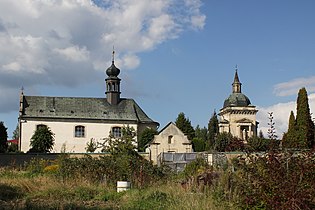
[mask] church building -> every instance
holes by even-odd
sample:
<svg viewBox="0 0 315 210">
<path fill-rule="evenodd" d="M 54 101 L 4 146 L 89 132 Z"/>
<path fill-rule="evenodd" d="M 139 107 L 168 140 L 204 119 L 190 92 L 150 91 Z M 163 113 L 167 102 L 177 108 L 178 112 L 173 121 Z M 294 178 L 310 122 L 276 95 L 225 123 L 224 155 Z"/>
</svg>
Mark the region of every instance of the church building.
<svg viewBox="0 0 315 210">
<path fill-rule="evenodd" d="M 258 111 L 254 105 L 252 105 L 248 97 L 242 93 L 241 88 L 242 84 L 239 79 L 237 70 L 236 68 L 234 79 L 232 86 L 232 93 L 224 102 L 223 108 L 221 109 L 219 114 L 220 118 L 219 123 L 219 133 L 226 132 L 230 133 L 234 136 L 244 140 L 246 144 L 247 139 L 254 136 L 257 136 L 257 128 L 259 123 L 256 120 L 256 114 Z"/>
<path fill-rule="evenodd" d="M 87 143 L 92 139 L 96 141 L 109 137 L 110 133 L 113 137 L 118 138 L 122 136 L 122 128 L 125 126 L 133 127 L 136 131 L 137 135 L 146 128 L 158 129 L 159 123 L 151 120 L 133 99 L 121 98 L 120 85 L 121 80 L 118 76 L 121 71 L 114 65 L 114 51 L 113 56 L 112 65 L 106 70 L 107 78 L 105 79 L 106 87 L 106 97 L 98 98 L 70 97 L 34 96 L 28 96 L 21 92 L 20 99 L 19 121 L 20 127 L 19 149 L 26 153 L 30 148 L 30 141 L 35 130 L 43 126 L 47 126 L 55 135 L 55 144 L 52 152 L 61 152 L 63 149 L 66 152 L 75 152 L 77 153 L 86 152 Z"/>
</svg>

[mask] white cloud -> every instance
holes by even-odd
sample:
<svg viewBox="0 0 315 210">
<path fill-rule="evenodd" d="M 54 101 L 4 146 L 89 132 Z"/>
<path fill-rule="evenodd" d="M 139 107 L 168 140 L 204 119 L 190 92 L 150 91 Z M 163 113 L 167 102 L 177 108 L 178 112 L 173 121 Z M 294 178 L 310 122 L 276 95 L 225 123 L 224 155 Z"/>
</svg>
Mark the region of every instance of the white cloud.
<svg viewBox="0 0 315 210">
<path fill-rule="evenodd" d="M 104 71 L 111 60 L 111 51 L 113 44 L 117 52 L 116 58 L 120 68 L 125 70 L 135 68 L 141 63 L 137 53 L 154 49 L 161 43 L 179 36 L 181 32 L 193 28 L 203 29 L 205 22 L 205 16 L 200 12 L 201 0 L 142 0 L 117 0 L 113 1 L 105 0 L 23 0 L 0 0 L 0 75 L 1 93 L 3 97 L 13 101 L 13 97 L 5 97 L 5 93 L 11 94 L 13 90 L 17 91 L 22 85 L 27 89 L 32 89 L 38 85 L 57 84 L 63 86 L 73 86 L 94 80 L 93 76 L 96 71 Z M 0 104 L 1 110 L 6 110 L 14 101 L 4 103 L 3 100 Z"/>
<path fill-rule="evenodd" d="M 276 94 L 278 96 L 285 96 L 296 95 L 298 92 L 300 88 L 305 87 L 309 93 L 314 92 L 315 92 L 315 76 L 311 76 L 313 77 L 303 78 L 297 78 L 290 81 L 277 84 L 274 87 L 274 94 Z"/>
<path fill-rule="evenodd" d="M 289 101 L 291 102 L 284 103 L 280 103 L 267 107 L 258 107 L 259 112 L 257 114 L 257 119 L 260 123 L 259 128 L 259 130 L 262 130 L 266 137 L 269 126 L 268 125 L 269 120 L 268 117 L 268 112 L 273 112 L 273 114 L 276 130 L 278 137 L 282 137 L 283 133 L 287 131 L 290 112 L 293 111 L 296 115 L 296 101 Z M 310 111 L 311 113 L 315 111 L 315 94 L 313 93 L 308 95 Z M 312 117 L 315 117 L 313 113 Z"/>
<path fill-rule="evenodd" d="M 81 49 L 77 46 L 74 46 L 63 49 L 55 49 L 53 50 L 63 56 L 65 56 L 65 59 L 72 61 L 78 62 L 87 61 L 89 58 L 89 53 L 86 49 L 85 47 Z"/>
</svg>

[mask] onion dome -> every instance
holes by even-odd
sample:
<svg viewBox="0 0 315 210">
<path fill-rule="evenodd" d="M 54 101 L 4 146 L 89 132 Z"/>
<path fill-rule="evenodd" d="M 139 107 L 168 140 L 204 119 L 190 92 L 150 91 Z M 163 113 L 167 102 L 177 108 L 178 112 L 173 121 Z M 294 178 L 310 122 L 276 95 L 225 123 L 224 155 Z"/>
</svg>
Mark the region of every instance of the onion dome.
<svg viewBox="0 0 315 210">
<path fill-rule="evenodd" d="M 114 59 L 112 62 L 112 65 L 106 70 L 106 74 L 110 77 L 117 77 L 119 75 L 120 71 L 121 70 L 117 68 L 114 63 Z"/>
</svg>

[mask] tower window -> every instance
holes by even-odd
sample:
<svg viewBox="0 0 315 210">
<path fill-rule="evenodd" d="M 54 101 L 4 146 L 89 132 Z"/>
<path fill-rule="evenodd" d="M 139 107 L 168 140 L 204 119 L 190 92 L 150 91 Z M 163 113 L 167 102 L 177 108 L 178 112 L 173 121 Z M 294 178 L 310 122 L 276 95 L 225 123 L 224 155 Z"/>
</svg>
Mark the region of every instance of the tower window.
<svg viewBox="0 0 315 210">
<path fill-rule="evenodd" d="M 85 127 L 83 126 L 75 126 L 75 137 L 85 137 Z"/>
<path fill-rule="evenodd" d="M 122 134 L 121 127 L 113 127 L 111 133 L 112 131 L 112 134 L 114 138 L 118 138 L 122 137 Z"/>
</svg>

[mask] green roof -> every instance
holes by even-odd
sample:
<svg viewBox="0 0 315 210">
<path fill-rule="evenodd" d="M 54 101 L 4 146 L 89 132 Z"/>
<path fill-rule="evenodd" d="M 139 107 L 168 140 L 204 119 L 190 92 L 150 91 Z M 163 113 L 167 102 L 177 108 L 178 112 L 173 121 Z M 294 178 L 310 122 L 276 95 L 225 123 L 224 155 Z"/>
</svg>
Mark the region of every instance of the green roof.
<svg viewBox="0 0 315 210">
<path fill-rule="evenodd" d="M 106 98 L 61 97 L 33 96 L 24 96 L 24 107 L 23 114 L 21 117 L 22 119 L 31 118 L 49 118 L 47 119 L 55 118 L 59 118 L 71 120 L 86 119 L 86 120 L 119 121 L 132 121 L 136 123 L 153 123 L 158 125 L 158 123 L 149 118 L 139 106 L 133 99 L 128 99 L 122 98 L 118 105 L 112 105 L 107 102 Z"/>
<path fill-rule="evenodd" d="M 232 106 L 235 107 L 245 107 L 250 105 L 251 103 L 248 97 L 245 95 L 241 93 L 233 93 L 224 101 L 224 104 L 223 108 Z"/>
</svg>

